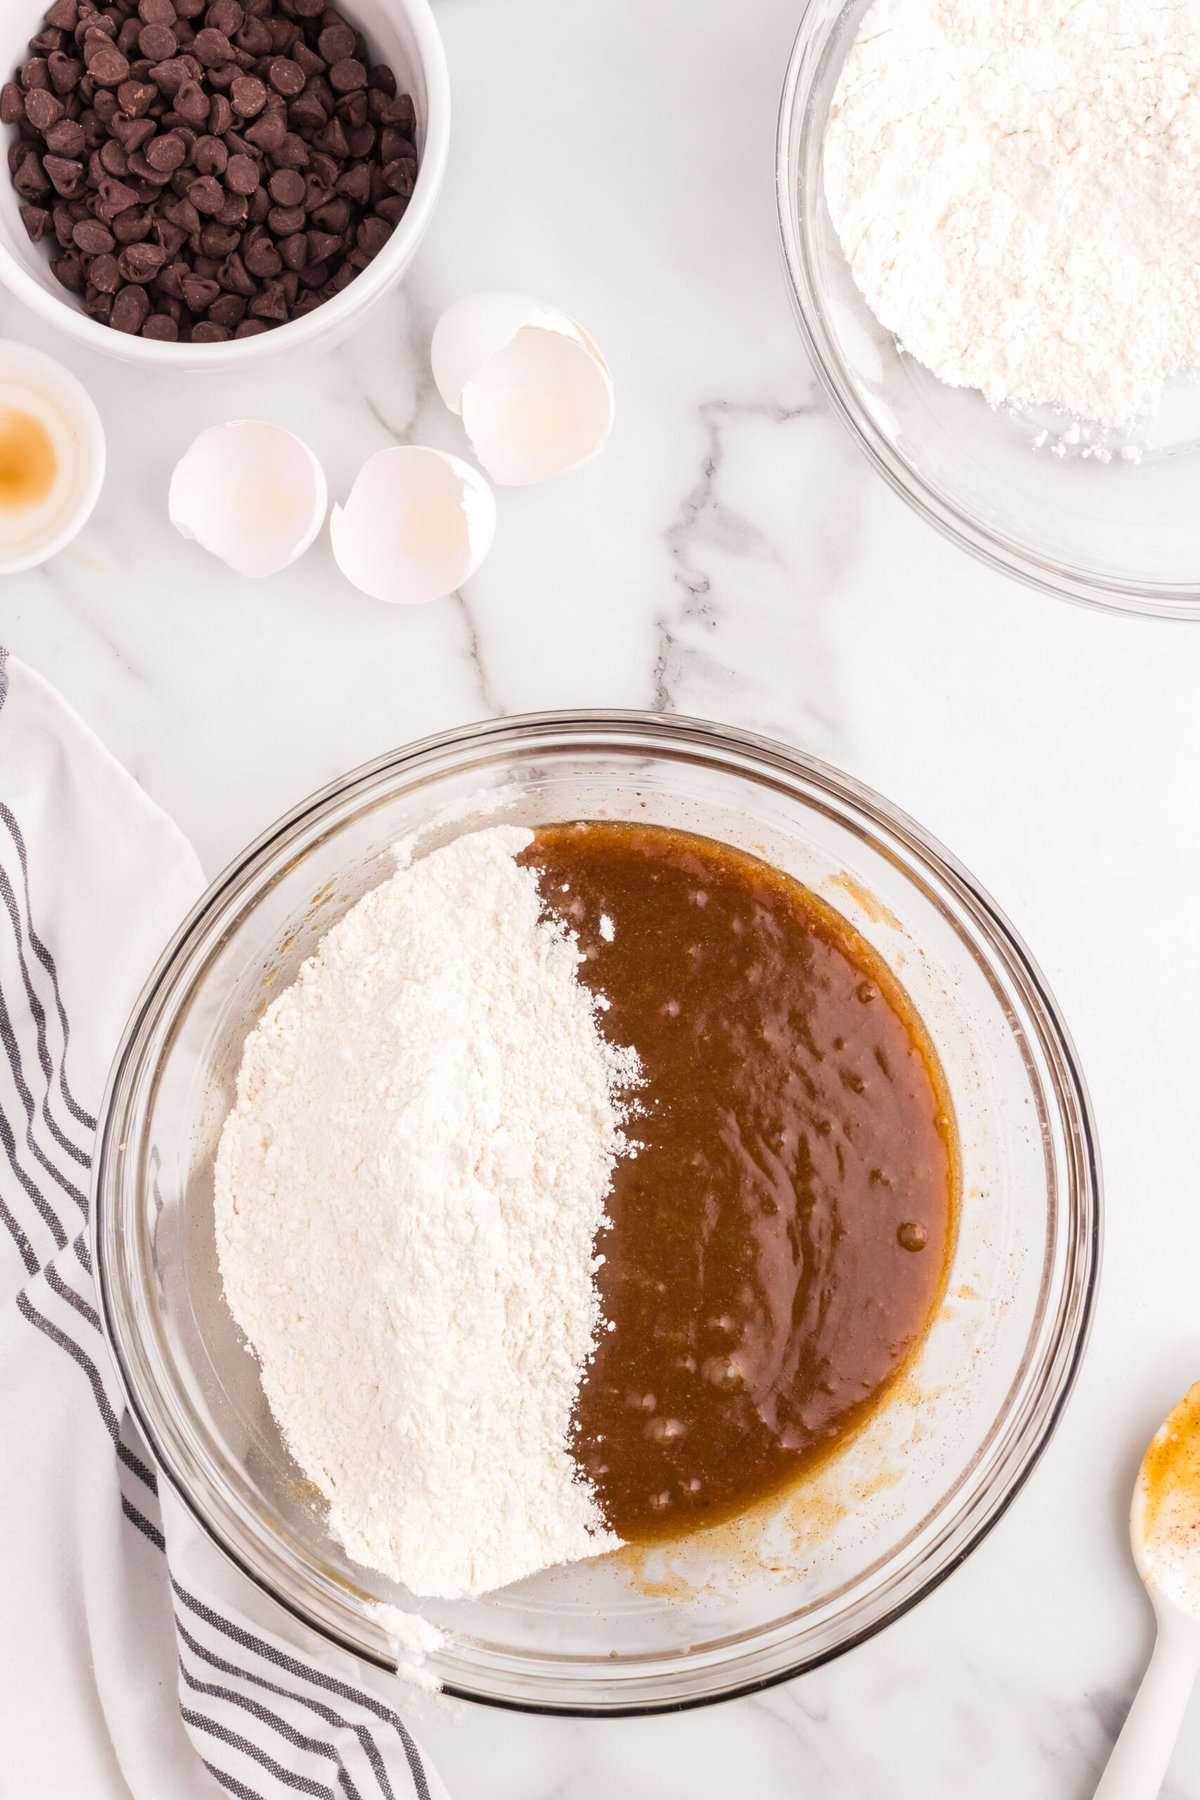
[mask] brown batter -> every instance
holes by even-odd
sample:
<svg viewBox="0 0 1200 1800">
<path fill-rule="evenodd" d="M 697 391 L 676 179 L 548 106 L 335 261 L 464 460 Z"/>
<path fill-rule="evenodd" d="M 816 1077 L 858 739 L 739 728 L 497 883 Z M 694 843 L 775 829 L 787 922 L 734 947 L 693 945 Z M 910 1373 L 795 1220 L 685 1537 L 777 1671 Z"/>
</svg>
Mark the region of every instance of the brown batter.
<svg viewBox="0 0 1200 1800">
<path fill-rule="evenodd" d="M 606 1331 L 587 1370 L 576 1408 L 576 1448 L 611 1526 L 630 1541 L 663 1536 L 723 1520 L 788 1483 L 877 1403 L 925 1330 L 944 1281 L 956 1201 L 956 1161 L 948 1103 L 929 1039 L 895 979 L 849 924 L 801 885 L 757 859 L 705 838 L 652 827 L 598 822 L 543 827 L 522 860 L 537 869 L 546 905 L 570 923 L 587 955 L 580 977 L 607 998 L 605 1033 L 638 1049 L 646 1079 L 643 1114 L 630 1127 L 641 1148 L 617 1166 L 598 1282 Z"/>
</svg>

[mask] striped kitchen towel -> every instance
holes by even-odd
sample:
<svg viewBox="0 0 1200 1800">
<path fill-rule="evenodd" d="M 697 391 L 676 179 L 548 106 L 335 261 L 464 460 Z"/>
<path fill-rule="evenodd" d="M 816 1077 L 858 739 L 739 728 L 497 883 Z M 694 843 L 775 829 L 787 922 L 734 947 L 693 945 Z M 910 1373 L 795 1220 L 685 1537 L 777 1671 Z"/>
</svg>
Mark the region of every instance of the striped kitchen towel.
<svg viewBox="0 0 1200 1800">
<path fill-rule="evenodd" d="M 444 1793 L 392 1705 L 395 1694 L 277 1610 L 222 1559 L 161 1481 L 124 1407 L 100 1329 L 87 1229 L 89 1164 L 100 1096 L 120 1030 L 155 957 L 203 883 L 189 845 L 44 681 L 0 651 L 0 1376 L 0 1795 L 42 1800 L 212 1800 L 220 1791 L 243 1800 L 275 1800 L 298 1793 L 320 1800 L 435 1800 Z"/>
</svg>

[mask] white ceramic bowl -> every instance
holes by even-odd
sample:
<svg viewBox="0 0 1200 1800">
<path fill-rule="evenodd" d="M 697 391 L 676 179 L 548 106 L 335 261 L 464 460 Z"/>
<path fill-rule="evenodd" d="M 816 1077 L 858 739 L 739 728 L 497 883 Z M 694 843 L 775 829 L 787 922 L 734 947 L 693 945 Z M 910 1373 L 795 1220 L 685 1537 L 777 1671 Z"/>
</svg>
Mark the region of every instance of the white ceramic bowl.
<svg viewBox="0 0 1200 1800">
<path fill-rule="evenodd" d="M 47 498 L 20 521 L 20 529 L 10 536 L 8 519 L 0 519 L 0 576 L 41 565 L 72 542 L 94 510 L 102 487 L 106 464 L 106 444 L 101 418 L 89 394 L 75 376 L 50 356 L 15 341 L 0 339 L 0 415 L 11 408 L 29 412 L 49 433 L 54 449 L 58 474 Z"/>
<path fill-rule="evenodd" d="M 4 170 L 0 168 L 0 284 L 80 343 L 132 363 L 173 372 L 242 369 L 314 342 L 343 335 L 405 273 L 431 221 L 445 172 L 450 132 L 450 88 L 443 43 L 427 0 L 347 0 L 341 11 L 364 33 L 374 59 L 393 68 L 400 90 L 409 92 L 414 100 L 419 169 L 409 208 L 381 252 L 344 291 L 304 317 L 249 338 L 209 345 L 158 342 L 124 334 L 87 316 L 79 299 L 62 288 L 51 273 L 48 248 L 29 241 L 19 215 L 20 200 Z M 38 30 L 47 0 L 4 0 L 0 7 L 0 80 L 6 79 L 25 57 L 28 38 Z M 10 126 L 2 134 L 5 152 L 16 131 Z"/>
</svg>

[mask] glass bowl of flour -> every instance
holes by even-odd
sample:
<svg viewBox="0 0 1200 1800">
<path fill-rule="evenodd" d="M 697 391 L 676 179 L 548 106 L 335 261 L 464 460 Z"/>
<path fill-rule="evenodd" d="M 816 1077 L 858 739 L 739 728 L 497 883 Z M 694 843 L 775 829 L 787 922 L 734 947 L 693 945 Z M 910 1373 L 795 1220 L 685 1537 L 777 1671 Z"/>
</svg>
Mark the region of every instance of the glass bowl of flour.
<svg viewBox="0 0 1200 1800">
<path fill-rule="evenodd" d="M 1093 1124 L 1072 1049 L 1041 975 L 993 903 L 939 845 L 879 797 L 787 747 L 701 722 L 639 714 L 547 714 L 474 726 L 400 750 L 335 782 L 274 825 L 220 876 L 181 928 L 147 985 L 118 1052 L 97 1140 L 95 1246 L 105 1324 L 131 1408 L 166 1478 L 214 1542 L 265 1592 L 327 1639 L 382 1670 L 404 1664 L 413 1626 L 396 1630 L 396 1611 L 436 1627 L 423 1671 L 458 1696 L 519 1707 L 598 1715 L 680 1708 L 752 1690 L 819 1664 L 899 1617 L 957 1567 L 1013 1499 L 1055 1426 L 1076 1374 L 1090 1320 L 1098 1264 L 1100 1195 Z M 914 1362 L 858 1435 L 803 1479 L 732 1523 L 550 1569 L 477 1599 L 426 1601 L 349 1556 L 332 1530 L 323 1498 L 289 1455 L 222 1287 L 214 1222 L 214 1164 L 247 1039 L 334 924 L 391 875 L 398 841 L 419 857 L 485 825 L 531 827 L 575 819 L 627 821 L 694 831 L 761 858 L 805 883 L 858 931 L 902 981 L 934 1044 L 954 1107 L 961 1159 L 961 1213 L 945 1294 Z M 346 1346 L 345 1382 L 362 1377 L 352 1346 Z"/>
<path fill-rule="evenodd" d="M 1077 602 L 1165 617 L 1200 618 L 1200 550 L 1193 521 L 1200 466 L 1200 384 L 1185 373 L 1200 364 L 1200 209 L 1193 154 L 1200 159 L 1200 117 L 1185 96 L 1197 77 L 1185 45 L 1161 44 L 1161 14 L 1135 5 L 1098 55 L 1104 9 L 1051 0 L 1032 28 L 1016 1 L 953 0 L 939 9 L 911 0 L 814 0 L 807 0 L 783 89 L 777 145 L 777 199 L 785 260 L 801 334 L 828 396 L 879 472 L 928 522 L 993 566 Z"/>
</svg>

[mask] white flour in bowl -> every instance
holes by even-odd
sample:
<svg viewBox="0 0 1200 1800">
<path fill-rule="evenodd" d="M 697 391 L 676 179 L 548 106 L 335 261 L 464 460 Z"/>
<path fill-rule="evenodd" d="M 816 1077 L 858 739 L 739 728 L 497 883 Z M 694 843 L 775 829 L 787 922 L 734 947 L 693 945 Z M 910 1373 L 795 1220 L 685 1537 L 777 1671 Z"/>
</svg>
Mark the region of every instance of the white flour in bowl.
<svg viewBox="0 0 1200 1800">
<path fill-rule="evenodd" d="M 837 83 L 824 143 L 825 187 L 831 216 L 857 285 L 873 311 L 902 347 L 946 382 L 979 389 L 991 401 L 1053 406 L 1107 426 L 1122 427 L 1156 409 L 1167 379 L 1200 366 L 1200 0 L 875 0 Z"/>
<path fill-rule="evenodd" d="M 555 1563 L 591 1556 L 616 1546 L 568 1449 L 569 1418 L 599 1322 L 594 1245 L 622 1136 L 622 1094 L 637 1077 L 636 1055 L 610 1046 L 598 1031 L 596 1002 L 579 981 L 576 941 L 543 917 L 535 875 L 513 860 L 532 840 L 529 831 L 496 826 L 461 837 L 401 870 L 348 911 L 249 1035 L 214 1171 L 217 1244 L 227 1301 L 259 1359 L 264 1390 L 292 1454 L 328 1502 L 330 1526 L 352 1556 L 422 1595 L 452 1597 L 494 1589 Z"/>
</svg>

